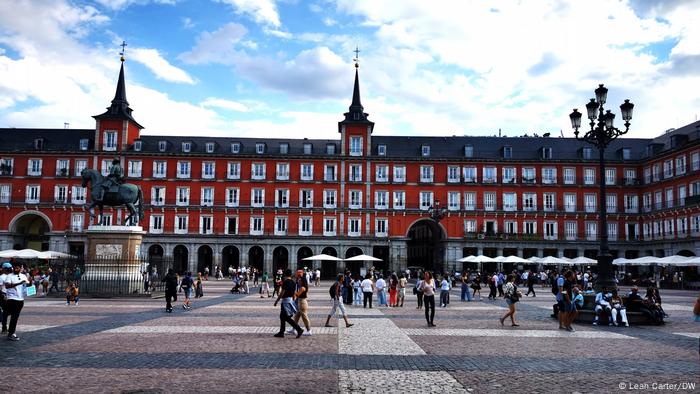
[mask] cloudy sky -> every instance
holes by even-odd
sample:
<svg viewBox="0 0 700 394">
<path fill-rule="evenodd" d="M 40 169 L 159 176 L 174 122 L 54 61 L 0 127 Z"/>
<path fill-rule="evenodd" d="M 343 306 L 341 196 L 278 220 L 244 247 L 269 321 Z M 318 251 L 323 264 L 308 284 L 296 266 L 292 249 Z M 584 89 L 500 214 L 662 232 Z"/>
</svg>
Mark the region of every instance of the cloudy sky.
<svg viewBox="0 0 700 394">
<path fill-rule="evenodd" d="M 494 135 L 501 129 L 506 136 L 549 132 L 571 134 L 568 115 L 573 107 L 583 108 L 599 82 L 610 88 L 609 102 L 616 113 L 625 97 L 637 104 L 630 137 L 651 137 L 696 120 L 700 109 L 700 0 L 443 1 L 439 0 L 211 0 L 0 0 L 0 127 L 62 128 L 67 121 L 71 128 L 94 128 L 93 115 L 101 113 L 113 97 L 119 64 L 119 43 L 126 41 L 127 94 L 135 117 L 151 135 L 208 135 L 337 138 L 337 124 L 351 102 L 354 48 L 360 47 L 360 74 L 363 105 L 376 125 L 375 134 L 426 135 Z"/>
</svg>

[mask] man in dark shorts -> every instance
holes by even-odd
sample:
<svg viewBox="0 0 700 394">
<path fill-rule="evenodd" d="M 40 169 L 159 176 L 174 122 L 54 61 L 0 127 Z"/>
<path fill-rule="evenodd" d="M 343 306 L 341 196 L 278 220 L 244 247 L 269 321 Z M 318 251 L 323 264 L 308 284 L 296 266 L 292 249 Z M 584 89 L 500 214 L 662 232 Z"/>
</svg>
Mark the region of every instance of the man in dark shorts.
<svg viewBox="0 0 700 394">
<path fill-rule="evenodd" d="M 297 338 L 301 337 L 301 336 L 304 331 L 292 318 L 297 312 L 297 308 L 294 302 L 294 297 L 296 290 L 296 284 L 292 278 L 292 273 L 290 269 L 286 269 L 284 272 L 284 279 L 280 288 L 279 295 L 274 303 L 274 307 L 282 299 L 280 313 L 280 331 L 273 336 L 283 338 L 285 333 L 285 323 L 289 323 L 297 333 Z"/>
</svg>

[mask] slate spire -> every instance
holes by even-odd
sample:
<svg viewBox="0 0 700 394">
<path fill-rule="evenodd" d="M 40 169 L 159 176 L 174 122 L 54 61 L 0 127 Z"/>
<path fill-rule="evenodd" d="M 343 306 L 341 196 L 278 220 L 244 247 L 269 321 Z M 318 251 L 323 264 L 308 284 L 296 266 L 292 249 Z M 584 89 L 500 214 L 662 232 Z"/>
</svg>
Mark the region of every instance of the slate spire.
<svg viewBox="0 0 700 394">
<path fill-rule="evenodd" d="M 345 118 L 343 122 L 346 123 L 371 123 L 368 119 L 368 114 L 364 113 L 364 109 L 361 103 L 359 79 L 359 65 L 356 60 L 355 67 L 355 74 L 353 94 L 352 101 L 348 112 L 344 114 Z"/>
<path fill-rule="evenodd" d="M 121 64 L 114 98 L 111 102 L 111 106 L 107 107 L 107 111 L 102 114 L 94 116 L 93 117 L 98 120 L 103 119 L 125 119 L 135 123 L 137 127 L 142 128 L 132 117 L 132 110 L 129 106 L 126 96 L 124 64 L 125 60 L 123 51 L 120 58 Z M 127 46 L 124 42 L 122 45 Z"/>
</svg>

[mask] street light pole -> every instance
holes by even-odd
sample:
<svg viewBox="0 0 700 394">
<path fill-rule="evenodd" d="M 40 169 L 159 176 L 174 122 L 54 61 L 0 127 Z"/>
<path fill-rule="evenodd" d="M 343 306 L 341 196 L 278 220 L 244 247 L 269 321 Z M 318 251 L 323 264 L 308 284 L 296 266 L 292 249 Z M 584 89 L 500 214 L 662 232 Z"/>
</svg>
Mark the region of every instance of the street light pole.
<svg viewBox="0 0 700 394">
<path fill-rule="evenodd" d="M 432 238 L 433 242 L 433 269 L 437 272 L 438 270 L 442 271 L 442 264 L 438 260 L 439 255 L 438 251 L 439 245 L 439 237 L 438 232 L 440 231 L 439 222 L 445 217 L 447 213 L 447 209 L 441 206 L 439 200 L 435 200 L 435 203 L 429 207 L 428 214 L 429 212 L 430 217 L 435 223 L 436 231 Z"/>
<path fill-rule="evenodd" d="M 579 136 L 582 114 L 576 109 L 569 115 L 574 131 L 575 138 L 580 141 L 584 141 L 593 145 L 598 149 L 599 153 L 600 219 L 600 250 L 597 258 L 598 276 L 595 286 L 596 292 L 605 292 L 616 289 L 612 264 L 613 259 L 609 251 L 607 219 L 607 201 L 605 175 L 605 150 L 612 141 L 628 132 L 633 111 L 634 105 L 627 99 L 620 107 L 625 129 L 623 130 L 613 126 L 615 115 L 609 110 L 605 111 L 604 107 L 607 97 L 608 89 L 601 83 L 595 91 L 596 98 L 592 98 L 586 105 L 590 128 L 583 136 Z"/>
</svg>

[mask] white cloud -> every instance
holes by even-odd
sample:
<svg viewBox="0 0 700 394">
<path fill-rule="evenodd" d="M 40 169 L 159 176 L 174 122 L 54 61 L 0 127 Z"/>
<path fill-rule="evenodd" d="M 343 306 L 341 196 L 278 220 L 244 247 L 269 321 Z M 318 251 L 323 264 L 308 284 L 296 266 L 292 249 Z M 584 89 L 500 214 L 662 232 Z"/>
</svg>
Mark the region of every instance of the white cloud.
<svg viewBox="0 0 700 394">
<path fill-rule="evenodd" d="M 195 27 L 195 25 L 192 20 L 192 19 L 188 17 L 183 17 L 182 20 L 183 28 L 188 29 Z"/>
<path fill-rule="evenodd" d="M 277 138 L 298 138 L 302 137 L 316 139 L 327 139 L 336 138 L 337 134 L 337 123 L 343 117 L 335 114 L 315 112 L 295 111 L 285 111 L 278 114 L 282 118 L 278 123 L 267 119 L 247 120 L 235 120 L 230 122 L 232 135 L 244 137 L 254 137 L 267 136 Z"/>
<path fill-rule="evenodd" d="M 281 26 L 280 20 L 276 4 L 274 0 L 216 0 L 233 6 L 237 13 L 246 15 L 252 18 L 256 23 L 276 27 L 276 28 Z"/>
<path fill-rule="evenodd" d="M 248 32 L 242 25 L 234 23 L 230 23 L 225 25 L 213 32 L 203 32 L 197 37 L 195 46 L 188 52 L 182 53 L 177 57 L 182 61 L 189 64 L 207 64 L 212 63 L 231 64 L 236 61 L 236 56 L 235 47 Z"/>
<path fill-rule="evenodd" d="M 241 112 L 248 112 L 250 109 L 244 104 L 239 102 L 217 98 L 211 97 L 206 99 L 200 104 L 204 107 L 212 107 L 219 108 L 232 111 Z"/>
<path fill-rule="evenodd" d="M 176 4 L 178 0 L 94 0 L 99 4 L 106 8 L 110 9 L 114 11 L 122 10 L 134 4 L 139 5 L 145 5 L 151 3 L 157 4 L 172 5 Z"/>
<path fill-rule="evenodd" d="M 135 48 L 130 51 L 129 57 L 144 65 L 154 73 L 158 79 L 160 79 L 171 82 L 190 84 L 195 84 L 194 79 L 183 70 L 172 65 L 162 57 L 158 50 L 147 48 Z"/>
</svg>

